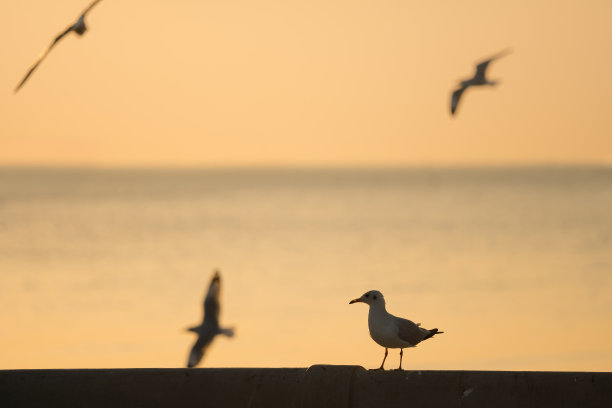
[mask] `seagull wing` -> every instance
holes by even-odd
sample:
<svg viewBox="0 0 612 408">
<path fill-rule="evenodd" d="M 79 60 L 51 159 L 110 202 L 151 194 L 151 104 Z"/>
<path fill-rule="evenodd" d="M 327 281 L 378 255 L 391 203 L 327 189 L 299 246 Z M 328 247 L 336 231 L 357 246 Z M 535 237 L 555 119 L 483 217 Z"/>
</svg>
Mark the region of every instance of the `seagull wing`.
<svg viewBox="0 0 612 408">
<path fill-rule="evenodd" d="M 395 317 L 398 330 L 398 336 L 404 341 L 410 343 L 410 345 L 415 346 L 425 338 L 429 331 L 420 327 L 412 321 L 406 319 L 400 318 Z"/>
<path fill-rule="evenodd" d="M 207 349 L 210 345 L 216 334 L 216 332 L 209 327 L 200 332 L 198 338 L 192 347 L 189 354 L 187 365 L 188 368 L 195 367 L 202 359 Z"/>
<path fill-rule="evenodd" d="M 192 367 L 196 366 L 202 359 L 208 347 L 219 332 L 218 318 L 220 310 L 219 299 L 221 278 L 217 270 L 212 279 L 203 303 L 204 313 L 203 323 L 199 326 L 188 329 L 198 334 L 198 338 L 192 347 L 189 356 L 187 366 Z"/>
<path fill-rule="evenodd" d="M 46 49 L 40 56 L 34 64 L 29 70 L 25 76 L 15 89 L 14 92 L 17 92 L 24 84 L 31 75 L 36 69 L 39 65 L 46 57 L 53 47 L 67 34 L 73 30 L 74 25 L 70 25 L 72 26 L 67 27 L 63 32 L 56 36 L 56 37 Z"/>
<path fill-rule="evenodd" d="M 451 100 L 451 114 L 454 115 L 459 103 L 459 101 L 463 93 L 467 87 L 462 87 L 457 89 L 452 93 Z"/>
<path fill-rule="evenodd" d="M 476 72 L 474 76 L 474 79 L 478 82 L 484 82 L 485 78 L 486 70 L 490 62 L 494 60 L 494 58 L 492 58 L 478 64 L 476 67 Z"/>
<path fill-rule="evenodd" d="M 81 16 L 83 16 L 89 12 L 92 8 L 98 4 L 101 0 L 94 0 L 81 14 Z"/>
<path fill-rule="evenodd" d="M 209 286 L 207 294 L 204 300 L 204 319 L 202 325 L 206 325 L 210 324 L 216 327 L 218 326 L 218 319 L 220 311 L 219 297 L 221 281 L 220 276 L 218 270 L 213 277 Z"/>
<path fill-rule="evenodd" d="M 72 31 L 76 29 L 78 32 L 78 24 L 91 9 L 98 4 L 101 0 L 94 0 L 81 14 L 77 22 L 73 24 L 66 28 L 63 32 L 59 34 L 41 55 L 30 69 L 22 80 L 17 86 L 14 91 L 16 93 L 25 83 L 32 74 L 46 57 L 53 47 L 67 34 Z M 80 31 L 79 34 L 83 34 Z"/>
<path fill-rule="evenodd" d="M 510 53 L 511 51 L 509 48 L 498 53 L 486 60 L 479 63 L 476 67 L 476 72 L 474 77 L 477 81 L 481 82 L 485 81 L 485 77 L 487 66 L 488 68 L 489 63 L 506 55 Z"/>
</svg>

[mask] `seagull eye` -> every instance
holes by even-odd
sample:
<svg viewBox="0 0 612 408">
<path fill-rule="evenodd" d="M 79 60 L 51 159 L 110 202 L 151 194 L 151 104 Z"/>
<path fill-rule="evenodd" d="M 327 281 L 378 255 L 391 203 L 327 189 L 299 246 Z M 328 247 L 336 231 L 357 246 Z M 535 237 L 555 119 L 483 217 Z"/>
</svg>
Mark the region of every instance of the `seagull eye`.
<svg viewBox="0 0 612 408">
<path fill-rule="evenodd" d="M 373 299 L 375 299 L 376 301 L 377 297 L 376 294 L 375 296 L 374 294 Z"/>
<path fill-rule="evenodd" d="M 369 294 L 365 294 L 365 297 L 368 298 L 369 296 Z"/>
</svg>

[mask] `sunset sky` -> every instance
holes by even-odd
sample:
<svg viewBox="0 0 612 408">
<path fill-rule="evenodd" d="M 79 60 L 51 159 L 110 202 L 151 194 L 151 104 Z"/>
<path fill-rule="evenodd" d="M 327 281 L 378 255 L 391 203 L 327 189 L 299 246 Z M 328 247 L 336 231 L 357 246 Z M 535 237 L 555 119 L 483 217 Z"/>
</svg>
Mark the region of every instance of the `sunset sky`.
<svg viewBox="0 0 612 408">
<path fill-rule="evenodd" d="M 237 325 L 236 339 L 219 341 L 206 366 L 307 366 L 321 362 L 378 367 L 384 351 L 367 336 L 367 308 L 347 303 L 370 288 L 388 293 L 389 311 L 447 332 L 407 356 L 408 366 L 435 369 L 608 370 L 612 365 L 611 287 L 612 197 L 612 0 L 257 0 L 102 0 L 87 17 L 88 30 L 82 38 L 70 32 L 51 52 L 17 94 L 13 90 L 49 43 L 78 18 L 91 0 L 1 0 L 0 5 L 0 303 L 0 368 L 181 367 L 195 337 L 182 331 L 200 320 L 202 294 L 214 267 L 222 269 L 224 282 L 224 324 Z M 471 78 L 477 63 L 508 48 L 512 52 L 489 65 L 488 76 L 501 84 L 466 91 L 454 118 L 450 113 L 450 96 L 460 80 Z M 480 166 L 541 165 L 537 168 L 480 168 Z M 562 165 L 609 166 L 575 168 Z M 586 336 L 583 327 L 598 331 Z"/>
<path fill-rule="evenodd" d="M 328 0 L 261 0 L 101 1 L 86 19 L 90 30 L 80 39 L 73 32 L 58 44 L 17 95 L 12 91 L 42 50 L 89 4 L 88 0 L 8 0 L 0 2 L 0 145 L 0 165 L 172 166 L 325 165 L 337 166 L 568 163 L 612 163 L 612 52 L 612 3 L 608 0 L 571 1 L 515 0 L 486 1 Z M 514 52 L 490 65 L 489 77 L 502 80 L 498 87 L 466 91 L 456 118 L 449 115 L 449 96 L 457 80 L 472 76 L 474 63 L 509 47 Z"/>
</svg>

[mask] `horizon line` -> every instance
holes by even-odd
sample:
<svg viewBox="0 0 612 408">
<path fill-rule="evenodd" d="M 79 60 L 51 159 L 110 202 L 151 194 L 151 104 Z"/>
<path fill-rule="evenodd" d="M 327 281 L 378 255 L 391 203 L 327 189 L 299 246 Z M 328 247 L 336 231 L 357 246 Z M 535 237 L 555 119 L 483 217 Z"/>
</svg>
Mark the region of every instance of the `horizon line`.
<svg viewBox="0 0 612 408">
<path fill-rule="evenodd" d="M 293 163 L 243 164 L 130 164 L 56 163 L 0 163 L 0 170 L 7 169 L 15 169 L 84 170 L 212 170 L 236 169 L 267 170 L 281 170 L 285 169 L 306 170 L 377 170 L 412 169 L 416 170 L 437 169 L 496 169 L 563 168 L 612 168 L 612 161 L 574 161 L 570 162 L 542 161 L 540 162 L 521 162 L 489 163 L 485 162 L 475 163 L 408 163 L 402 164 L 398 163 L 346 164 L 326 164 L 322 163 L 314 164 Z"/>
</svg>

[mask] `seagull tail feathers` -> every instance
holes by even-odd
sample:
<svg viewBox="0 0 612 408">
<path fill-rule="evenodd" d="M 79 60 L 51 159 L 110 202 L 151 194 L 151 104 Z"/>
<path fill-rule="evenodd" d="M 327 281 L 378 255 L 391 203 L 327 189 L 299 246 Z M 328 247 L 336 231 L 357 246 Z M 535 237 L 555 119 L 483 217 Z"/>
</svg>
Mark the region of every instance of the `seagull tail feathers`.
<svg viewBox="0 0 612 408">
<path fill-rule="evenodd" d="M 429 334 L 422 340 L 425 340 L 432 337 L 437 334 L 440 334 L 445 333 L 440 331 L 436 328 L 429 330 Z"/>
<path fill-rule="evenodd" d="M 224 335 L 231 338 L 232 337 L 236 334 L 235 333 L 233 326 L 232 328 L 221 328 L 220 330 L 220 334 Z"/>
</svg>

